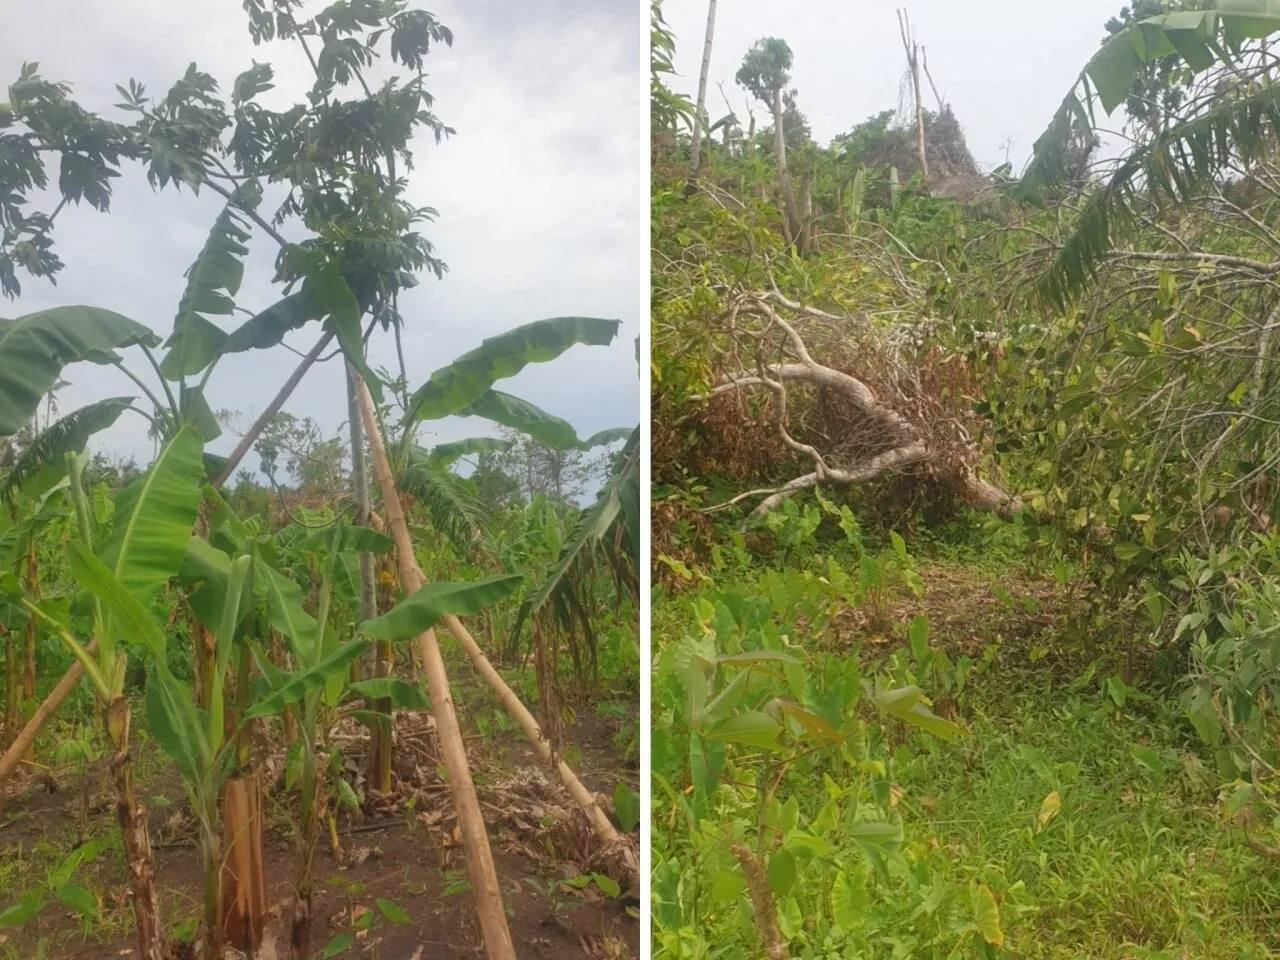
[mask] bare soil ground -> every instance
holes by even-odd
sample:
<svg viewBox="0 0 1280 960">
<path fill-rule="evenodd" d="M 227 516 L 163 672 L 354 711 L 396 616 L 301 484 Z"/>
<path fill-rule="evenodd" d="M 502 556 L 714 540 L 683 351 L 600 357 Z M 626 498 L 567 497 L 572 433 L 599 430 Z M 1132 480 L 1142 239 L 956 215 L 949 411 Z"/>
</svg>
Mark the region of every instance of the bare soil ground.
<svg viewBox="0 0 1280 960">
<path fill-rule="evenodd" d="M 323 830 L 316 856 L 313 947 L 318 954 L 334 937 L 353 930 L 353 919 L 386 898 L 403 909 L 412 922 L 398 925 L 380 917 L 341 957 L 384 960 L 471 958 L 483 955 L 447 786 L 440 774 L 429 716 L 396 714 L 397 779 L 393 796 L 366 801 L 363 811 L 344 811 L 337 821 L 341 849 L 336 857 Z M 594 882 L 579 890 L 563 881 L 608 869 L 592 832 L 561 787 L 517 731 L 498 724 L 492 711 L 481 735 L 462 717 L 473 773 L 488 828 L 512 934 L 520 960 L 630 958 L 639 955 L 638 891 L 623 889 L 619 897 L 607 896 Z M 30 960 L 41 937 L 50 943 L 49 960 L 79 960 L 136 955 L 128 886 L 109 800 L 99 771 L 91 767 L 87 836 L 106 840 L 109 850 L 77 871 L 76 880 L 101 898 L 101 917 L 85 926 L 55 900 L 27 926 L 0 930 L 0 959 Z M 71 769 L 32 773 L 0 789 L 0 911 L 26 890 L 39 891 L 45 876 L 78 842 L 82 791 L 79 771 Z M 171 928 L 200 915 L 201 868 L 195 842 L 195 824 L 171 763 L 149 739 L 138 746 L 139 796 L 148 810 L 164 919 Z M 296 859 L 283 782 L 283 751 L 276 750 L 264 765 L 265 859 L 271 909 L 267 940 L 278 938 L 278 951 L 260 950 L 262 960 L 286 957 Z M 613 741 L 616 724 L 583 707 L 565 739 L 575 747 L 571 760 L 590 790 L 609 798 L 620 778 L 635 788 L 638 774 L 625 764 Z M 360 789 L 362 726 L 343 720 L 334 731 L 344 746 L 349 782 Z"/>
</svg>

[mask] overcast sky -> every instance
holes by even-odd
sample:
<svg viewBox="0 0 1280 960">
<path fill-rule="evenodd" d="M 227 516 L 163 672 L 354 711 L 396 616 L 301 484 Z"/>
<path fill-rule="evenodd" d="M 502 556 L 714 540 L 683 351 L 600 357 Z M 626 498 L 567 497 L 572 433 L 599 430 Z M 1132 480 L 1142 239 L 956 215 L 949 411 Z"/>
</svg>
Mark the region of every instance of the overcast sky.
<svg viewBox="0 0 1280 960">
<path fill-rule="evenodd" d="M 611 347 L 576 347 L 558 361 L 533 366 L 500 387 L 569 420 L 582 435 L 639 422 L 640 391 L 634 344 L 642 318 L 642 195 L 647 190 L 640 4 L 635 0 L 428 0 L 420 4 L 455 32 L 454 47 L 435 49 L 426 62 L 437 115 L 458 133 L 438 148 L 424 135 L 416 149 L 411 200 L 439 209 L 439 221 L 423 230 L 450 268 L 442 282 L 429 277 L 401 299 L 409 379 L 414 385 L 483 339 L 522 323 L 563 314 L 622 319 L 620 334 Z M 71 82 L 79 101 L 109 117 L 129 120 L 109 105 L 119 99 L 112 85 L 137 78 L 155 95 L 163 94 L 193 60 L 225 89 L 254 59 L 274 64 L 277 87 L 262 100 L 273 108 L 302 100 L 310 81 L 309 67 L 296 44 L 251 45 L 240 3 L 229 0 L 111 0 L 58 0 L 53 5 L 16 7 L 6 14 L 0 36 L 0 90 L 13 81 L 23 60 L 36 60 L 45 79 Z M 111 307 L 167 336 L 185 282 L 182 275 L 198 252 L 221 203 L 217 196 L 151 192 L 141 167 L 125 168 L 109 216 L 71 207 L 58 218 L 54 240 L 66 267 L 55 286 L 23 277 L 24 294 L 16 304 L 0 301 L 0 315 L 15 316 L 63 303 Z M 209 382 L 210 405 L 242 411 L 246 424 L 264 408 L 299 360 L 280 347 L 226 359 Z M 332 361 L 312 370 L 284 409 L 315 418 L 330 431 L 347 419 L 341 364 Z M 73 385 L 58 396 L 64 413 L 89 401 L 138 391 L 116 370 L 81 363 L 64 373 Z M 256 234 L 238 305 L 260 310 L 281 296 L 269 283 L 275 243 Z M 128 414 L 94 444 L 146 464 L 153 455 L 144 420 Z M 456 419 L 429 425 L 423 443 L 494 433 L 488 421 Z M 371 365 L 396 368 L 391 336 L 375 335 Z M 320 334 L 315 324 L 288 337 L 289 345 L 305 351 Z M 225 435 L 209 449 L 228 453 L 236 439 Z M 131 368 L 142 369 L 146 360 L 130 351 Z"/>
<path fill-rule="evenodd" d="M 879 111 L 897 108 L 906 64 L 895 10 L 907 6 L 935 82 L 964 127 L 974 159 L 987 170 L 1003 164 L 1010 139 L 1008 158 L 1019 170 L 1030 156 L 1033 144 L 1105 34 L 1104 23 L 1117 14 L 1126 0 L 1077 0 L 1051 5 L 1015 0 L 788 0 L 723 0 L 718 4 L 708 94 L 708 112 L 714 120 L 728 112 L 716 82 L 722 82 L 735 112 L 746 126 L 746 93 L 734 83 L 734 75 L 752 42 L 768 35 L 785 39 L 794 53 L 792 80 L 815 139 L 823 144 Z M 663 0 L 664 17 L 676 33 L 678 78 L 672 85 L 677 91 L 696 96 L 707 14 L 707 0 Z M 768 125 L 767 110 L 754 103 L 758 126 Z M 932 109 L 936 103 L 925 85 L 925 105 Z"/>
</svg>

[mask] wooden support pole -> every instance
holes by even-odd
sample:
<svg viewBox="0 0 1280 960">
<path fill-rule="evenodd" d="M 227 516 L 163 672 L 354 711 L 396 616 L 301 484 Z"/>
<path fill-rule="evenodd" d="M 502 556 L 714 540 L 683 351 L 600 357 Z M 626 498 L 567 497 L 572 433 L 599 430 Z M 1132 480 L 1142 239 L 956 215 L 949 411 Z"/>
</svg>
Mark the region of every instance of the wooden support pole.
<svg viewBox="0 0 1280 960">
<path fill-rule="evenodd" d="M 464 848 L 470 883 L 474 894 L 484 946 L 489 960 L 515 960 L 514 945 L 509 931 L 487 833 L 466 756 L 465 748 L 450 691 L 447 674 L 434 629 L 429 629 L 418 638 L 443 760 Z M 415 559 L 412 542 L 390 470 L 390 465 L 369 392 L 362 378 L 357 375 L 355 381 L 369 445 L 371 449 L 375 476 L 380 487 L 399 562 L 399 575 L 403 591 L 410 596 L 423 586 L 424 579 Z"/>
</svg>

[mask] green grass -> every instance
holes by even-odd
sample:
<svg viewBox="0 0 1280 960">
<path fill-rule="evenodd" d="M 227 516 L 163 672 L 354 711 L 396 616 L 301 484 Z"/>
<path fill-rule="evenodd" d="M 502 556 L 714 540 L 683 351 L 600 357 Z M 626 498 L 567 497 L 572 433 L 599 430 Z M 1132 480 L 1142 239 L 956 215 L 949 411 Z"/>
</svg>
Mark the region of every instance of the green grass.
<svg viewBox="0 0 1280 960">
<path fill-rule="evenodd" d="M 1027 909 L 1018 921 L 1006 924 L 1006 950 L 1013 956 L 1032 958 L 1268 958 L 1279 945 L 1280 875 L 1220 818 L 1215 779 L 1188 748 L 1181 719 L 1170 705 L 1157 700 L 1122 713 L 1095 692 L 1044 683 L 1037 688 L 1001 689 L 998 671 L 986 674 L 966 706 L 972 734 L 958 744 L 899 749 L 893 767 L 904 793 L 909 832 L 933 837 L 953 862 L 953 875 L 995 873 L 1011 884 L 1024 883 Z M 1051 791 L 1059 795 L 1061 810 L 1037 833 L 1038 812 Z"/>
<path fill-rule="evenodd" d="M 1001 644 L 988 664 L 973 647 L 973 637 L 998 628 L 969 619 L 950 624 L 956 636 L 934 635 L 933 643 L 957 657 L 959 642 L 977 659 L 953 716 L 968 732 L 952 743 L 890 724 L 881 747 L 892 798 L 875 817 L 902 815 L 903 841 L 883 872 L 871 870 L 858 918 L 834 919 L 833 872 L 867 869 L 857 847 L 841 840 L 835 864 L 802 859 L 778 902 L 793 958 L 812 960 L 903 958 L 1096 958 L 1102 960 L 1271 957 L 1280 947 L 1280 867 L 1249 850 L 1242 833 L 1223 817 L 1218 775 L 1206 767 L 1173 695 L 1131 690 L 1119 707 L 1105 681 L 1114 666 L 1099 662 L 1080 677 L 1085 650 L 1035 617 L 1021 636 L 1000 622 Z M 757 821 L 754 790 L 720 791 L 707 819 L 695 826 L 674 799 L 692 789 L 677 756 L 666 768 L 673 794 L 655 787 L 655 895 L 664 902 L 655 931 L 656 956 L 696 960 L 736 960 L 759 955 L 760 946 L 746 894 L 732 879 L 717 836 Z M 864 678 L 891 667 L 898 685 L 915 681 L 891 655 L 901 643 L 850 649 L 824 629 L 844 600 L 820 589 L 795 605 L 793 597 L 773 600 L 773 622 L 809 655 L 808 675 L 830 680 L 856 656 Z M 847 790 L 862 774 L 837 752 L 800 761 L 782 777 L 778 802 L 797 801 L 800 829 L 816 830 L 833 781 Z M 653 612 L 655 654 L 700 632 L 693 603 L 717 604 L 722 590 L 761 596 L 758 569 L 735 569 L 727 580 L 677 597 L 658 597 Z M 934 575 L 946 578 L 931 603 L 965 592 L 966 576 L 974 592 L 1028 581 L 1025 569 L 973 557 L 962 547 L 930 551 Z M 994 946 L 975 930 L 978 894 L 985 887 L 997 901 L 1004 947 Z M 753 781 L 751 753 L 731 747 L 737 780 Z M 826 568 L 792 558 L 791 571 Z M 666 709 L 679 711 L 679 696 L 666 695 Z"/>
</svg>

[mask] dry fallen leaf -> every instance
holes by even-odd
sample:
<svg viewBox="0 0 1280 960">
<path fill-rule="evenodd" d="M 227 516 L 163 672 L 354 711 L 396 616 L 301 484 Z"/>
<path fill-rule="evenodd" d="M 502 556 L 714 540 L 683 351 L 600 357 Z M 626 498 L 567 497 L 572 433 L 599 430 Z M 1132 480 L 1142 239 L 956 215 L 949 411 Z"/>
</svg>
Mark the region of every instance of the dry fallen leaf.
<svg viewBox="0 0 1280 960">
<path fill-rule="evenodd" d="M 1044 798 L 1037 815 L 1037 823 L 1036 832 L 1038 833 L 1045 829 L 1049 822 L 1061 812 L 1061 800 L 1057 791 L 1053 791 Z"/>
</svg>

